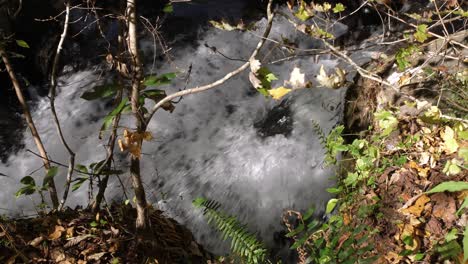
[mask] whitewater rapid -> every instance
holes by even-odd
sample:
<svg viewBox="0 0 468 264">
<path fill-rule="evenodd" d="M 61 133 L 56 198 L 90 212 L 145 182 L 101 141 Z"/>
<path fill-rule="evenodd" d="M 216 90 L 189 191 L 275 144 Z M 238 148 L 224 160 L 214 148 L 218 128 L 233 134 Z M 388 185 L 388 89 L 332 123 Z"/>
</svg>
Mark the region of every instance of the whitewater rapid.
<svg viewBox="0 0 468 264">
<path fill-rule="evenodd" d="M 321 212 L 330 196 L 324 189 L 333 185 L 334 169 L 323 167 L 324 151 L 313 128 L 313 121 L 317 122 L 326 134 L 342 120 L 345 89 L 330 89 L 317 87 L 316 76 L 322 64 L 331 74 L 335 67 L 347 68 L 335 59 L 327 57 L 304 56 L 278 63 L 267 65 L 279 79 L 273 86 L 280 86 L 289 76 L 294 67 L 299 67 L 314 87 L 291 92 L 282 100 L 289 109 L 283 117 L 274 121 L 279 123 L 287 121 L 291 123 L 291 131 L 262 138 L 256 124 L 261 124 L 280 102 L 263 96 L 255 90 L 249 82 L 247 72 L 243 73 L 215 89 L 199 94 L 186 96 L 177 104 L 174 113 L 158 111 L 148 128 L 155 140 L 143 143 L 142 174 L 149 201 L 190 228 L 201 243 L 214 252 L 221 253 L 227 248 L 212 232 L 198 209 L 193 208 L 191 201 L 198 197 L 213 199 L 221 203 L 225 211 L 236 216 L 268 243 L 272 244 L 273 232 L 281 229 L 281 214 L 285 208 L 303 210 L 314 205 Z M 156 62 L 156 69 L 151 69 L 152 55 L 144 56 L 148 73 L 152 70 L 158 73 L 179 72 L 173 84 L 161 87 L 169 94 L 185 87 L 187 71 L 192 66 L 188 87 L 211 83 L 239 66 L 244 62 L 225 59 L 204 44 L 210 45 L 230 58 L 247 59 L 257 43 L 267 21 L 263 19 L 256 23 L 257 29 L 249 32 L 225 31 L 213 28 L 199 33 L 200 39 L 194 43 L 175 45 L 171 51 L 171 62 L 164 59 Z M 99 140 L 98 135 L 103 117 L 111 110 L 108 102 L 86 101 L 79 97 L 95 85 L 106 81 L 110 76 L 104 67 L 97 66 L 84 71 L 66 73 L 60 77 L 56 106 L 66 138 L 76 154 L 76 163 L 87 165 L 105 158 L 105 140 Z M 1 190 L 0 199 L 3 214 L 26 215 L 33 213 L 38 201 L 37 196 L 15 198 L 14 194 L 20 187 L 19 180 L 26 175 L 33 175 L 37 183 L 42 183 L 43 170 L 41 160 L 26 150 L 37 150 L 28 131 L 24 131 L 24 149 L 10 156 L 7 162 L 0 165 L 0 172 L 9 177 L 0 177 Z M 57 136 L 50 112 L 48 98 L 42 98 L 37 103 L 32 115 L 50 158 L 63 164 L 67 164 L 67 153 Z M 300 49 L 319 48 L 318 42 L 296 31 L 284 18 L 279 17 L 275 21 L 270 38 L 278 40 L 285 38 L 298 43 Z M 268 54 L 267 63 L 288 56 L 288 51 L 275 47 L 275 43 L 268 42 L 259 59 Z M 83 185 L 81 189 L 70 194 L 66 206 L 87 205 L 87 186 Z M 116 178 L 112 178 L 106 196 L 107 201 L 124 199 L 122 190 Z M 127 170 L 127 155 L 116 148 L 116 167 Z M 61 167 L 55 181 L 60 190 L 64 183 L 66 168 Z M 152 41 L 147 39 L 142 42 L 143 54 L 152 54 Z M 121 127 L 133 128 L 133 122 L 131 116 L 123 116 Z M 131 198 L 131 183 L 127 172 L 121 177 Z M 342 34 L 347 28 L 337 23 L 336 34 Z"/>
</svg>

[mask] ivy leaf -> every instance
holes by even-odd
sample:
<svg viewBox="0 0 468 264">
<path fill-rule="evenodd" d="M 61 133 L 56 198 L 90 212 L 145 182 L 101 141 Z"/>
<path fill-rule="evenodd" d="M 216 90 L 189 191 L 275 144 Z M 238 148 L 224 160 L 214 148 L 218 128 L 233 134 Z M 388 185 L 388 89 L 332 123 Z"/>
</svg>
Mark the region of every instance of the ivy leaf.
<svg viewBox="0 0 468 264">
<path fill-rule="evenodd" d="M 468 190 L 468 182 L 467 182 L 447 181 L 440 184 L 425 193 L 438 193 L 447 191 L 450 192 L 455 192 L 459 191 Z"/>
<path fill-rule="evenodd" d="M 333 9 L 333 12 L 336 13 L 343 12 L 345 10 L 345 6 L 341 3 L 338 3 L 338 5 L 337 3 Z"/>
<path fill-rule="evenodd" d="M 422 43 L 423 43 L 427 40 L 430 35 L 428 34 L 427 27 L 429 27 L 425 24 L 420 24 L 422 25 L 418 25 L 415 33 L 414 34 L 415 39 L 419 42 Z"/>
<path fill-rule="evenodd" d="M 279 100 L 291 91 L 291 89 L 283 87 L 279 87 L 277 88 L 268 90 L 268 92 L 272 97 L 273 99 L 278 100 Z"/>
<path fill-rule="evenodd" d="M 21 47 L 24 48 L 30 48 L 30 46 L 23 40 L 16 40 L 16 44 Z"/>
</svg>

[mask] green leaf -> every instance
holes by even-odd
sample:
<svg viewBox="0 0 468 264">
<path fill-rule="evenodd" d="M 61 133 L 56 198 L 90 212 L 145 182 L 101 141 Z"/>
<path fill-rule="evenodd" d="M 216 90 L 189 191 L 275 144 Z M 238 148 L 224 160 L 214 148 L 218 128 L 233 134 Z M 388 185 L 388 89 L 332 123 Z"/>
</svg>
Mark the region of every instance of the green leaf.
<svg viewBox="0 0 468 264">
<path fill-rule="evenodd" d="M 329 200 L 326 207 L 326 213 L 328 214 L 332 212 L 336 206 L 338 201 L 339 201 L 339 199 L 333 198 Z"/>
<path fill-rule="evenodd" d="M 108 97 L 113 96 L 120 87 L 118 84 L 112 83 L 114 84 L 108 84 L 95 86 L 92 90 L 84 92 L 81 97 L 81 98 L 89 101 L 92 100 L 100 99 Z"/>
<path fill-rule="evenodd" d="M 109 128 L 111 126 L 112 122 L 116 115 L 120 114 L 123 109 L 128 101 L 128 98 L 124 98 L 114 110 L 107 115 L 104 119 L 103 125 L 101 127 L 99 134 L 99 138 L 103 138 L 102 137 L 103 132 Z"/>
<path fill-rule="evenodd" d="M 34 194 L 36 190 L 35 186 L 30 185 L 26 185 L 18 190 L 15 194 L 16 198 L 17 198 L 22 195 L 30 195 Z"/>
<path fill-rule="evenodd" d="M 451 175 L 455 175 L 461 172 L 461 168 L 457 165 L 459 165 L 457 160 L 456 159 L 452 159 L 447 161 L 444 167 L 443 172 L 449 176 Z"/>
<path fill-rule="evenodd" d="M 298 10 L 294 15 L 302 21 L 305 21 L 309 19 L 314 16 L 314 14 L 309 12 L 305 7 L 305 4 L 302 0 Z"/>
<path fill-rule="evenodd" d="M 158 86 L 170 84 L 172 79 L 173 79 L 176 77 L 176 73 L 172 72 L 170 73 L 166 73 L 158 76 L 154 75 L 146 76 L 143 82 L 144 86 Z"/>
<path fill-rule="evenodd" d="M 73 192 L 79 189 L 86 180 L 88 180 L 88 178 L 82 177 L 75 180 L 77 182 L 72 185 L 72 192 Z"/>
<path fill-rule="evenodd" d="M 24 177 L 19 181 L 23 184 L 26 185 L 35 186 L 36 184 L 35 185 L 35 180 L 30 176 L 26 176 Z"/>
<path fill-rule="evenodd" d="M 48 186 L 48 185 L 53 179 L 56 175 L 58 171 L 58 167 L 54 166 L 50 167 L 45 176 L 43 182 L 43 187 Z"/>
<path fill-rule="evenodd" d="M 313 207 L 309 208 L 306 212 L 303 217 L 303 220 L 306 221 L 312 216 L 313 216 L 313 214 L 315 210 L 315 209 L 316 208 Z"/>
<path fill-rule="evenodd" d="M 460 215 L 462 211 L 464 208 L 468 208 L 468 197 L 465 197 L 465 198 L 462 204 L 459 209 L 456 213 L 458 215 Z"/>
<path fill-rule="evenodd" d="M 163 12 L 166 13 L 172 13 L 174 11 L 173 6 L 171 3 L 168 3 L 168 5 L 167 3 L 163 9 Z"/>
<path fill-rule="evenodd" d="M 460 147 L 458 151 L 458 155 L 459 157 L 464 159 L 465 163 L 468 163 L 468 147 Z"/>
<path fill-rule="evenodd" d="M 194 199 L 192 203 L 195 207 L 199 207 L 198 208 L 203 206 L 203 205 L 207 200 L 205 198 L 199 197 L 195 199 Z"/>
<path fill-rule="evenodd" d="M 446 242 L 449 242 L 458 238 L 458 234 L 457 236 L 458 230 L 455 228 L 452 229 L 446 234 L 445 239 Z"/>
<path fill-rule="evenodd" d="M 448 182 L 444 182 L 438 185 L 432 189 L 426 192 L 427 193 L 438 193 L 447 191 L 450 192 L 455 192 L 459 191 L 468 190 L 468 182 L 462 182 L 450 181 L 446 181 Z"/>
<path fill-rule="evenodd" d="M 428 33 L 428 29 L 427 31 L 428 26 L 425 24 L 420 24 L 422 25 L 418 25 L 415 33 L 414 34 L 415 39 L 419 42 L 422 43 L 426 41 L 430 35 Z"/>
<path fill-rule="evenodd" d="M 16 40 L 16 44 L 21 47 L 26 48 L 30 48 L 30 46 L 23 40 Z"/>
<path fill-rule="evenodd" d="M 465 226 L 463 241 L 463 247 L 464 257 L 464 261 L 465 263 L 468 259 L 468 225 Z"/>
<path fill-rule="evenodd" d="M 394 117 L 392 112 L 386 111 L 379 111 L 374 114 L 376 119 L 379 121 L 379 128 L 383 130 L 381 136 L 386 136 L 390 134 L 393 130 L 395 130 L 398 124 L 398 120 Z"/>
<path fill-rule="evenodd" d="M 417 261 L 420 261 L 424 259 L 425 255 L 424 253 L 418 253 L 414 255 L 414 259 Z"/>
<path fill-rule="evenodd" d="M 90 224 L 91 227 L 97 227 L 98 225 L 99 224 L 95 221 L 92 221 Z"/>
<path fill-rule="evenodd" d="M 336 13 L 343 12 L 345 10 L 345 6 L 341 3 L 338 3 L 338 5 L 337 3 L 333 9 L 333 12 Z"/>
<path fill-rule="evenodd" d="M 337 194 L 341 192 L 343 190 L 340 188 L 328 188 L 325 190 L 329 193 L 333 194 Z"/>
<path fill-rule="evenodd" d="M 81 172 L 82 173 L 87 174 L 88 172 L 88 171 L 87 167 L 81 164 L 77 164 L 75 167 L 75 169 Z"/>
</svg>

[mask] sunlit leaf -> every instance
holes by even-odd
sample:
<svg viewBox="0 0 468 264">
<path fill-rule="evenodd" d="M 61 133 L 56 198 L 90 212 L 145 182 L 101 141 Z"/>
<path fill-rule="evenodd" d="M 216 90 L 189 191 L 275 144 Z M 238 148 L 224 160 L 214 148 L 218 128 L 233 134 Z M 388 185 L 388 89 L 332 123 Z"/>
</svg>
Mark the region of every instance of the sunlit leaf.
<svg viewBox="0 0 468 264">
<path fill-rule="evenodd" d="M 16 44 L 21 47 L 26 48 L 30 48 L 30 47 L 27 43 L 26 41 L 22 40 L 16 40 Z"/>
<path fill-rule="evenodd" d="M 459 161 L 455 159 L 453 159 L 447 161 L 444 167 L 443 172 L 449 176 L 451 175 L 455 175 L 461 172 L 462 171 L 459 165 L 461 165 Z"/>
<path fill-rule="evenodd" d="M 455 134 L 452 128 L 448 126 L 446 126 L 441 136 L 444 141 L 445 148 L 445 152 L 448 154 L 451 154 L 457 151 L 459 146 L 455 138 Z"/>
<path fill-rule="evenodd" d="M 277 88 L 268 90 L 268 92 L 272 97 L 273 99 L 278 100 L 279 100 L 291 91 L 291 89 L 283 87 L 281 87 Z"/>
<path fill-rule="evenodd" d="M 329 200 L 326 207 L 326 213 L 328 214 L 332 212 L 336 206 L 338 201 L 339 201 L 338 199 L 334 198 L 333 198 Z"/>
<path fill-rule="evenodd" d="M 166 13 L 172 13 L 174 11 L 173 6 L 171 3 L 169 3 L 165 5 L 163 9 L 163 12 Z"/>
<path fill-rule="evenodd" d="M 336 13 L 343 12 L 345 10 L 345 6 L 341 3 L 338 3 L 338 5 L 337 3 L 333 9 L 333 12 Z"/>
<path fill-rule="evenodd" d="M 455 192 L 459 191 L 468 190 L 468 182 L 446 181 L 448 182 L 444 182 L 438 185 L 432 189 L 426 192 L 427 193 L 436 193 L 448 191 L 449 192 Z"/>
<path fill-rule="evenodd" d="M 427 31 L 428 26 L 425 24 L 422 24 L 418 25 L 415 33 L 414 34 L 415 39 L 419 42 L 421 43 L 425 42 L 430 35 L 428 33 L 428 29 Z"/>
</svg>

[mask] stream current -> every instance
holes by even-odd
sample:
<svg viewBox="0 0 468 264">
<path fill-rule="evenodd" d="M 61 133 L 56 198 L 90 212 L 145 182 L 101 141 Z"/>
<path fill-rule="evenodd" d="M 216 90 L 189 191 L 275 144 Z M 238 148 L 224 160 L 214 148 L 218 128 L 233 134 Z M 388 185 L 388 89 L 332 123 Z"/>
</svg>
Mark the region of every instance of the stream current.
<svg viewBox="0 0 468 264">
<path fill-rule="evenodd" d="M 281 101 L 265 98 L 253 88 L 248 79 L 248 72 L 244 72 L 215 89 L 199 94 L 186 96 L 177 104 L 173 113 L 158 111 L 148 128 L 155 140 L 144 143 L 142 159 L 142 174 L 149 201 L 191 229 L 198 240 L 214 253 L 224 253 L 227 247 L 206 223 L 199 209 L 193 208 L 191 201 L 198 197 L 213 199 L 221 203 L 225 211 L 236 216 L 271 246 L 273 242 L 273 233 L 282 229 L 281 216 L 284 209 L 305 210 L 314 204 L 321 212 L 330 196 L 324 189 L 333 186 L 333 168 L 325 168 L 323 163 L 325 151 L 313 129 L 313 121 L 317 122 L 326 134 L 342 120 L 345 89 L 319 88 L 315 78 L 322 64 L 330 74 L 336 66 L 348 70 L 348 80 L 352 80 L 352 70 L 330 57 L 305 56 L 266 65 L 279 78 L 273 86 L 281 86 L 283 80 L 288 80 L 294 67 L 299 67 L 314 88 L 293 91 Z M 197 34 L 198 40 L 191 43 L 174 45 L 171 51 L 172 61 L 156 62 L 156 68 L 152 68 L 152 55 L 145 56 L 148 73 L 179 72 L 173 84 L 160 87 L 169 94 L 185 87 L 187 71 L 192 64 L 188 88 L 213 82 L 241 65 L 242 61 L 227 59 L 208 47 L 214 47 L 228 58 L 247 59 L 257 44 L 266 24 L 265 17 L 257 22 L 255 31 L 224 31 L 214 28 L 199 30 Z M 87 165 L 105 158 L 104 140 L 97 139 L 102 119 L 110 110 L 108 102 L 86 101 L 79 97 L 95 85 L 107 81 L 103 67 L 97 66 L 77 72 L 64 71 L 59 80 L 59 93 L 56 99 L 56 106 L 66 138 L 76 154 L 76 163 Z M 42 182 L 41 160 L 26 150 L 37 150 L 28 130 L 24 130 L 24 149 L 10 155 L 5 163 L 0 163 L 0 172 L 8 177 L 0 177 L 0 203 L 6 214 L 25 215 L 31 214 L 39 199 L 33 195 L 33 199 L 22 197 L 16 199 L 13 194 L 20 188 L 19 180 L 26 175 L 32 175 L 38 184 Z M 40 98 L 32 114 L 51 160 L 67 164 L 67 152 L 59 141 L 50 111 L 48 98 Z M 180 4 L 175 5 L 174 16 L 187 19 L 201 14 L 219 14 L 231 2 L 229 14 L 240 12 L 244 7 L 241 1 L 207 1 L 211 4 L 194 7 Z M 270 38 L 277 40 L 286 38 L 297 43 L 300 49 L 320 48 L 319 42 L 295 30 L 285 19 L 278 16 L 274 22 Z M 286 50 L 275 47 L 274 43 L 268 41 L 259 57 L 266 63 L 289 56 Z M 67 206 L 85 205 L 87 201 L 87 186 L 69 194 Z M 125 199 L 119 181 L 112 177 L 106 196 L 107 200 Z M 127 155 L 116 148 L 116 167 L 127 168 Z M 153 54 L 153 41 L 148 38 L 140 43 L 145 54 Z M 61 192 L 67 168 L 60 168 L 55 182 Z M 121 177 L 131 199 L 131 183 L 127 173 Z M 121 126 L 133 128 L 133 118 L 124 115 Z M 369 59 L 365 53 L 357 53 L 350 56 L 361 63 Z M 336 37 L 348 29 L 338 22 L 333 31 Z"/>
</svg>

